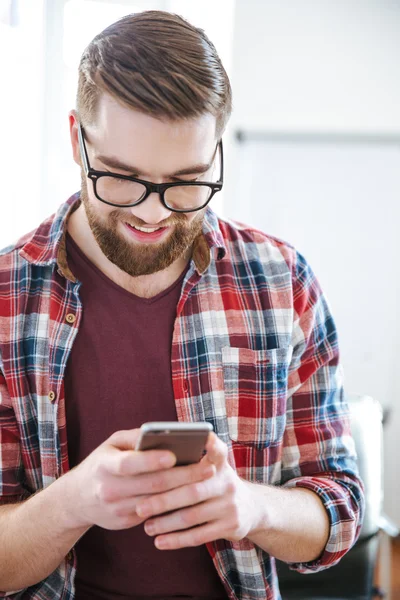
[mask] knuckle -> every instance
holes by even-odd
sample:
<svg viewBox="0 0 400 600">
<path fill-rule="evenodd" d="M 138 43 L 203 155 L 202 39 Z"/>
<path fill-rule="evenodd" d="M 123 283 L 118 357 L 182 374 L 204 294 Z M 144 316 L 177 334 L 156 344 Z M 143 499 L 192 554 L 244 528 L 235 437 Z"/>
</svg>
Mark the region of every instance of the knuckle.
<svg viewBox="0 0 400 600">
<path fill-rule="evenodd" d="M 119 436 L 119 432 L 115 432 L 105 441 L 108 442 L 109 444 L 113 444 L 118 441 Z"/>
<path fill-rule="evenodd" d="M 132 521 L 133 516 L 131 508 L 123 505 L 116 504 L 111 506 L 111 514 L 113 518 L 117 521 L 119 525 L 123 525 Z"/>
<path fill-rule="evenodd" d="M 235 531 L 240 529 L 241 527 L 240 518 L 238 513 L 236 511 L 232 516 L 232 526 Z"/>
<path fill-rule="evenodd" d="M 230 521 L 229 525 L 232 530 L 236 531 L 241 529 L 241 517 L 240 512 L 238 507 L 235 503 L 231 508 L 230 515 Z"/>
<path fill-rule="evenodd" d="M 159 473 L 159 474 L 150 480 L 150 488 L 152 492 L 158 492 L 163 491 L 168 487 L 167 484 L 167 478 L 165 474 L 163 473 Z"/>
<path fill-rule="evenodd" d="M 108 504 L 114 501 L 116 497 L 115 491 L 111 488 L 107 486 L 104 486 L 103 491 L 103 501 Z"/>
<path fill-rule="evenodd" d="M 188 510 L 182 512 L 181 517 L 182 523 L 186 526 L 191 526 L 194 522 L 194 516 L 192 511 Z"/>
<path fill-rule="evenodd" d="M 152 513 L 155 514 L 161 514 L 167 511 L 167 509 L 168 509 L 166 500 L 162 498 L 154 498 L 150 503 L 152 509 Z"/>
<path fill-rule="evenodd" d="M 120 520 L 124 519 L 126 516 L 126 509 L 123 507 L 117 504 L 110 506 L 110 511 L 112 516 L 117 519 Z"/>
<path fill-rule="evenodd" d="M 194 531 L 191 537 L 191 546 L 198 546 L 202 544 L 203 543 L 202 536 L 200 532 Z"/>
<path fill-rule="evenodd" d="M 101 501 L 102 497 L 102 493 L 101 489 L 102 487 L 100 483 L 95 483 L 93 489 L 94 498 L 98 501 Z"/>
<path fill-rule="evenodd" d="M 133 523 L 134 519 L 133 520 L 132 515 L 128 514 L 130 515 L 124 515 L 119 518 L 119 525 L 121 529 L 126 529 L 131 527 Z"/>
<path fill-rule="evenodd" d="M 225 489 L 226 493 L 230 494 L 234 494 L 236 490 L 236 486 L 235 482 L 231 479 L 226 483 Z"/>
<path fill-rule="evenodd" d="M 203 472 L 204 466 L 202 463 L 198 463 L 195 467 L 196 468 L 191 468 L 188 474 L 188 479 L 194 482 L 198 481 L 199 479 L 203 479 Z"/>
<path fill-rule="evenodd" d="M 127 474 L 129 471 L 129 457 L 126 455 L 122 455 L 119 460 L 117 464 L 117 475 L 122 475 L 120 476 Z"/>
<path fill-rule="evenodd" d="M 112 491 L 104 482 L 102 482 L 98 484 L 96 492 L 96 496 L 101 503 L 106 504 L 110 502 Z"/>
</svg>

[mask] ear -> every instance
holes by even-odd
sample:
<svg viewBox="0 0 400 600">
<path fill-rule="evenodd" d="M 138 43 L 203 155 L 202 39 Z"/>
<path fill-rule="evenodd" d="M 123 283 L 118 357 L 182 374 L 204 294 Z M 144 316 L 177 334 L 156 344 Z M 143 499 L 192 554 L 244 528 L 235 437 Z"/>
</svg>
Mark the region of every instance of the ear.
<svg viewBox="0 0 400 600">
<path fill-rule="evenodd" d="M 76 111 L 72 110 L 69 114 L 69 123 L 70 135 L 73 157 L 74 161 L 80 166 L 82 165 L 79 146 L 78 135 L 78 131 L 79 123 Z"/>
</svg>

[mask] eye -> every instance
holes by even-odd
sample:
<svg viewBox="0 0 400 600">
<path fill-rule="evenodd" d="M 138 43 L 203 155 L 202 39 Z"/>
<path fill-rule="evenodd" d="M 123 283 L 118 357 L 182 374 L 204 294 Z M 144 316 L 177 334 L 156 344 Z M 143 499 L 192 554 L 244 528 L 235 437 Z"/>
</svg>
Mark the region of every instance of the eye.
<svg viewBox="0 0 400 600">
<path fill-rule="evenodd" d="M 127 183 L 127 180 L 123 179 L 124 178 L 112 177 L 113 182 L 117 184 L 120 184 Z"/>
</svg>

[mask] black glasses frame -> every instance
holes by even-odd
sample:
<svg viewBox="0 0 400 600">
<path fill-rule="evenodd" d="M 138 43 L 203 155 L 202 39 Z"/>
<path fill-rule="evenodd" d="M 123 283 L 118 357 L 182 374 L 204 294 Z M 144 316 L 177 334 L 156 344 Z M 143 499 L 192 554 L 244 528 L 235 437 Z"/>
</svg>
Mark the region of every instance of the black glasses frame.
<svg viewBox="0 0 400 600">
<path fill-rule="evenodd" d="M 222 139 L 218 142 L 216 150 L 220 150 L 220 176 L 218 182 L 174 182 L 158 184 L 130 176 L 115 173 L 106 171 L 100 171 L 93 169 L 90 165 L 84 135 L 85 137 L 84 129 L 79 122 L 78 133 L 78 139 L 85 172 L 87 177 L 92 180 L 94 192 L 97 199 L 102 202 L 109 205 L 121 208 L 126 208 L 136 206 L 142 203 L 148 198 L 151 193 L 158 193 L 161 202 L 169 211 L 180 213 L 186 213 L 195 212 L 206 207 L 216 193 L 222 189 L 223 185 L 223 150 Z M 141 199 L 137 201 L 127 204 L 118 204 L 107 201 L 100 197 L 97 192 L 97 182 L 102 177 L 112 177 L 139 183 L 146 187 L 146 191 Z M 205 186 L 211 188 L 211 195 L 204 204 L 197 208 L 185 210 L 170 207 L 166 201 L 164 196 L 167 189 L 181 186 Z"/>
</svg>

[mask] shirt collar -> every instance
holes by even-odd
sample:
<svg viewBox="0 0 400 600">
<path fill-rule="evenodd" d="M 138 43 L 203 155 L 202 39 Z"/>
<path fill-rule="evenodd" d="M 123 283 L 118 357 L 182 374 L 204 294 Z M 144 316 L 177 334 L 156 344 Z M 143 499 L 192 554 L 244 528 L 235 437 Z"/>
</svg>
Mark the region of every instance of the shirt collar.
<svg viewBox="0 0 400 600">
<path fill-rule="evenodd" d="M 202 233 L 196 239 L 193 246 L 193 252 L 192 256 L 196 269 L 199 274 L 203 274 L 209 266 L 213 257 L 217 260 L 222 259 L 226 253 L 226 248 L 222 233 L 220 229 L 220 224 L 217 216 L 210 207 L 207 207 L 203 222 L 203 226 Z"/>
<path fill-rule="evenodd" d="M 56 214 L 47 219 L 32 233 L 26 237 L 19 253 L 24 258 L 29 262 L 38 266 L 45 266 L 56 264 L 61 275 L 75 283 L 76 279 L 68 267 L 66 251 L 66 241 L 67 223 L 70 216 L 80 205 L 80 191 L 67 200 L 59 209 Z M 209 267 L 214 253 L 215 260 L 220 260 L 225 256 L 226 248 L 217 217 L 209 206 L 204 217 L 202 233 L 195 239 L 192 256 L 195 266 L 200 275 Z"/>
<path fill-rule="evenodd" d="M 68 279 L 75 282 L 75 278 L 69 269 L 66 258 L 66 242 L 67 222 L 69 217 L 78 207 L 80 203 L 80 193 L 78 192 L 69 198 L 68 201 L 61 205 L 56 214 L 47 219 L 31 234 L 26 239 L 19 253 L 24 258 L 29 262 L 38 266 L 47 266 L 53 264 L 57 264 L 60 272 Z"/>
</svg>

